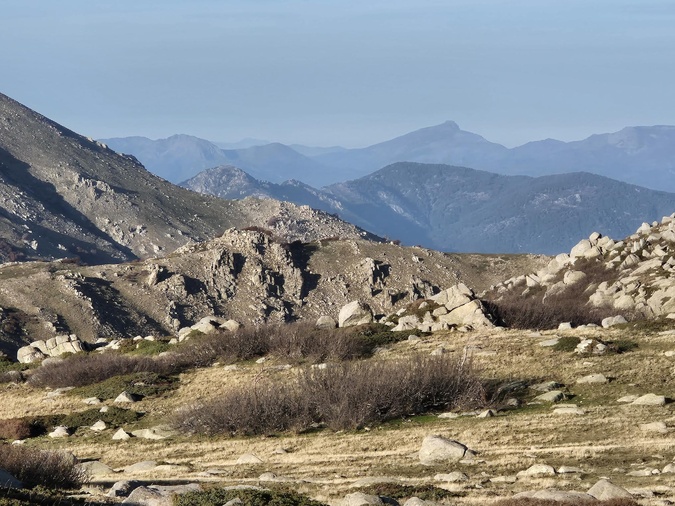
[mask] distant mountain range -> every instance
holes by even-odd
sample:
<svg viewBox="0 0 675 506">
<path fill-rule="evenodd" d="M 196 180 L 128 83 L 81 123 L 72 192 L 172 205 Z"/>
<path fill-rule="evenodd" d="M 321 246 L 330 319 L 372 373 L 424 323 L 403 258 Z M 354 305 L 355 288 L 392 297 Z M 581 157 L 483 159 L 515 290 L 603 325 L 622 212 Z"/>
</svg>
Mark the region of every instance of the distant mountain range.
<svg viewBox="0 0 675 506">
<path fill-rule="evenodd" d="M 320 190 L 297 181 L 288 181 L 281 184 L 259 181 L 236 167 L 224 166 L 207 170 L 182 184 L 187 188 L 229 199 L 252 195 L 290 201 L 338 214 L 341 218 L 383 236 L 446 251 L 515 253 L 524 252 L 553 254 L 568 250 L 581 238 L 596 230 L 614 237 L 623 237 L 632 233 L 644 221 L 658 219 L 675 211 L 675 194 L 651 190 L 593 174 L 581 172 L 537 177 L 521 176 L 507 176 L 456 166 L 403 162 L 393 164 L 359 179 L 332 185 Z"/>
<path fill-rule="evenodd" d="M 169 180 L 177 183 L 192 177 L 202 170 L 220 165 L 235 165 L 257 178 L 277 183 L 290 179 L 296 179 L 317 188 L 365 176 L 389 164 L 405 161 L 463 166 L 508 175 L 527 175 L 536 176 L 574 172 L 588 172 L 653 189 L 675 192 L 675 126 L 626 127 L 619 132 L 593 135 L 581 141 L 565 142 L 550 139 L 532 142 L 510 149 L 470 132 L 461 130 L 456 123 L 449 121 L 440 125 L 424 128 L 390 140 L 361 149 L 347 149 L 339 147 L 322 148 L 274 143 L 237 149 L 223 149 L 203 139 L 181 135 L 155 141 L 137 137 L 102 140 L 114 150 L 135 155 L 151 171 Z"/>
</svg>

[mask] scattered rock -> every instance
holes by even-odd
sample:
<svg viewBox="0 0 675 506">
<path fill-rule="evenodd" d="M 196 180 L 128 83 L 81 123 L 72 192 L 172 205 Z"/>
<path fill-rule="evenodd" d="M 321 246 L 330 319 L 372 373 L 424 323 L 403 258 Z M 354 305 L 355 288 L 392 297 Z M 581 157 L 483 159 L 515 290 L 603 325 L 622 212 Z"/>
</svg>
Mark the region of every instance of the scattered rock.
<svg viewBox="0 0 675 506">
<path fill-rule="evenodd" d="M 238 459 L 236 463 L 242 465 L 251 465 L 260 464 L 264 462 L 264 461 L 255 455 L 250 453 L 242 454 Z"/>
<path fill-rule="evenodd" d="M 475 417 L 480 418 L 487 418 L 494 417 L 495 415 L 494 411 L 490 409 L 489 409 L 482 412 Z"/>
<path fill-rule="evenodd" d="M 105 422 L 101 420 L 99 420 L 91 426 L 90 429 L 97 432 L 105 430 L 107 426 Z"/>
<path fill-rule="evenodd" d="M 575 405 L 569 405 L 567 406 L 555 406 L 553 413 L 555 415 L 584 415 L 585 411 Z"/>
<path fill-rule="evenodd" d="M 116 403 L 132 403 L 137 402 L 138 398 L 133 394 L 131 394 L 125 391 L 124 391 L 118 395 L 114 400 L 113 402 Z"/>
<path fill-rule="evenodd" d="M 555 346 L 559 343 L 560 339 L 559 337 L 555 337 L 555 338 L 545 340 L 538 342 L 539 346 L 544 347 L 551 347 Z"/>
<path fill-rule="evenodd" d="M 341 506 L 380 506 L 385 504 L 380 497 L 375 495 L 370 495 L 359 492 L 355 492 L 347 495 L 345 497 L 341 502 Z"/>
<path fill-rule="evenodd" d="M 88 474 L 88 476 L 100 476 L 114 474 L 115 472 L 112 468 L 105 464 L 97 460 L 89 461 L 78 464 L 78 467 Z"/>
<path fill-rule="evenodd" d="M 530 386 L 529 388 L 536 391 L 543 392 L 547 392 L 558 389 L 564 387 L 564 385 L 560 383 L 553 381 L 547 381 L 541 383 Z"/>
<path fill-rule="evenodd" d="M 543 464 L 534 464 L 527 469 L 517 473 L 517 478 L 524 477 L 528 477 L 550 475 L 555 475 L 556 473 L 555 469 L 552 466 Z"/>
<path fill-rule="evenodd" d="M 588 375 L 581 378 L 577 379 L 576 384 L 601 384 L 608 383 L 608 379 L 602 374 L 597 373 L 595 374 Z"/>
<path fill-rule="evenodd" d="M 333 329 L 337 327 L 337 323 L 332 317 L 325 315 L 318 317 L 316 324 L 316 328 L 327 329 Z"/>
<path fill-rule="evenodd" d="M 650 422 L 652 423 L 640 424 L 639 426 L 640 430 L 644 432 L 652 432 L 664 434 L 669 432 L 667 426 L 664 422 Z"/>
<path fill-rule="evenodd" d="M 565 397 L 562 391 L 556 390 L 551 391 L 547 392 L 538 396 L 533 399 L 533 401 L 546 402 L 558 402 L 564 399 Z"/>
<path fill-rule="evenodd" d="M 567 466 L 561 466 L 557 471 L 558 474 L 572 474 L 583 473 L 583 470 L 577 467 Z"/>
<path fill-rule="evenodd" d="M 627 323 L 627 321 L 623 316 L 619 315 L 612 317 L 608 317 L 602 320 L 601 324 L 603 328 L 609 328 L 616 325 Z"/>
<path fill-rule="evenodd" d="M 419 460 L 424 465 L 432 465 L 449 462 L 457 462 L 463 459 L 468 454 L 473 455 L 475 454 L 464 445 L 456 441 L 448 439 L 438 435 L 429 435 L 423 439 L 422 445 L 419 451 Z"/>
<path fill-rule="evenodd" d="M 589 489 L 587 493 L 598 500 L 606 500 L 624 498 L 632 498 L 632 495 L 626 490 L 616 485 L 612 484 L 609 480 L 601 479 Z"/>
<path fill-rule="evenodd" d="M 468 476 L 464 473 L 455 471 L 450 473 L 441 474 L 437 474 L 434 476 L 434 480 L 437 481 L 449 483 L 454 483 L 468 481 Z"/>
<path fill-rule="evenodd" d="M 135 488 L 126 499 L 122 501 L 122 504 L 129 504 L 141 506 L 171 506 L 173 502 L 171 498 L 168 494 L 164 494 L 156 489 L 144 486 L 140 486 Z"/>
<path fill-rule="evenodd" d="M 62 426 L 56 426 L 53 431 L 48 434 L 49 437 L 54 438 L 61 438 L 70 436 L 70 433 L 68 427 Z"/>
<path fill-rule="evenodd" d="M 142 473 L 151 471 L 155 470 L 157 466 L 157 462 L 151 460 L 149 461 L 142 461 L 128 466 L 124 468 L 124 472 L 129 473 Z"/>
<path fill-rule="evenodd" d="M 630 394 L 632 395 L 627 395 L 622 397 L 616 400 L 618 401 L 615 402 L 622 403 L 631 403 L 635 401 L 640 396 L 636 395 L 634 395 Z"/>
<path fill-rule="evenodd" d="M 630 405 L 651 406 L 662 406 L 666 404 L 666 398 L 663 396 L 650 393 L 637 398 Z"/>
<path fill-rule="evenodd" d="M 127 497 L 133 490 L 141 485 L 141 482 L 132 480 L 122 480 L 114 483 L 111 488 L 106 495 L 109 497 Z"/>
<path fill-rule="evenodd" d="M 127 433 L 124 429 L 120 428 L 113 434 L 112 439 L 115 440 L 127 440 L 131 438 L 131 435 Z"/>
<path fill-rule="evenodd" d="M 671 463 L 671 464 L 666 465 L 662 470 L 661 472 L 664 473 L 675 473 L 675 464 Z"/>
</svg>

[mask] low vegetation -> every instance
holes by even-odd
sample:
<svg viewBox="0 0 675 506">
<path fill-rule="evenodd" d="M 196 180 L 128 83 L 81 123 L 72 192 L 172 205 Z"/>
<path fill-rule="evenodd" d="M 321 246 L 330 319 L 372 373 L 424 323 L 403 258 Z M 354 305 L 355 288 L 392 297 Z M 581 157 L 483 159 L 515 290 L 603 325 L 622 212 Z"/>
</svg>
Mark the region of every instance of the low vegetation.
<svg viewBox="0 0 675 506">
<path fill-rule="evenodd" d="M 170 383 L 170 377 L 191 368 L 208 366 L 217 361 L 229 363 L 249 360 L 268 355 L 272 355 L 293 362 L 323 363 L 368 358 L 378 347 L 405 339 L 411 332 L 392 332 L 384 325 L 373 324 L 343 329 L 321 329 L 305 324 L 288 324 L 243 328 L 235 332 L 221 331 L 206 335 L 199 333 L 187 341 L 173 347 L 170 352 L 152 355 L 140 352 L 141 348 L 128 348 L 133 353 L 111 352 L 75 355 L 62 362 L 39 367 L 28 381 L 34 386 L 56 388 L 69 386 L 82 387 L 106 382 L 115 377 L 125 377 L 110 384 L 103 384 L 95 390 L 79 390 L 82 395 L 109 398 L 127 388 L 122 383 L 129 381 L 134 392 L 140 395 L 148 395 L 132 385 L 139 375 L 153 375 L 165 378 L 164 383 Z M 165 351 L 164 344 L 152 343 L 141 349 L 146 350 Z M 156 380 L 141 377 L 136 383 L 157 384 Z"/>
<path fill-rule="evenodd" d="M 427 501 L 439 502 L 450 497 L 456 497 L 459 493 L 451 491 L 431 485 L 405 485 L 394 483 L 381 483 L 360 488 L 359 491 L 369 495 L 375 495 L 395 499 L 401 503 L 406 499 L 414 497 Z"/>
<path fill-rule="evenodd" d="M 58 489 L 77 489 L 88 479 L 86 473 L 77 466 L 76 460 L 71 454 L 63 452 L 40 450 L 35 448 L 18 445 L 0 444 L 0 467 L 15 477 L 29 487 L 40 486 Z"/>
<path fill-rule="evenodd" d="M 335 430 L 356 429 L 398 418 L 462 406 L 475 406 L 485 404 L 485 390 L 471 364 L 454 358 L 417 356 L 396 361 L 346 362 L 323 368 L 306 368 L 293 379 L 282 382 L 265 379 L 232 389 L 208 402 L 187 408 L 176 414 L 174 424 L 184 432 L 204 434 L 271 434 L 290 430 L 299 431 L 321 424 Z"/>
<path fill-rule="evenodd" d="M 236 499 L 239 506 L 325 506 L 324 504 L 309 498 L 296 492 L 288 490 L 256 490 L 252 489 L 236 490 L 230 490 L 219 488 L 214 488 L 203 491 L 195 491 L 175 496 L 174 501 L 174 506 L 220 506 Z"/>
</svg>

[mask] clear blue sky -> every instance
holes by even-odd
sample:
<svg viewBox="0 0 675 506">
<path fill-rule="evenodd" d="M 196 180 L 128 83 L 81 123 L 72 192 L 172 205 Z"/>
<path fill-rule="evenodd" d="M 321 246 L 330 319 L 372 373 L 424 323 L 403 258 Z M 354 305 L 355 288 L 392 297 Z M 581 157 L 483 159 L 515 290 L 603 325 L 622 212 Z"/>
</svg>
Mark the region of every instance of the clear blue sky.
<svg viewBox="0 0 675 506">
<path fill-rule="evenodd" d="M 632 125 L 675 124 L 675 0 L 367 0 L 2 0 L 0 23 L 0 91 L 79 132 L 96 138 L 135 135 L 157 138 L 183 132 L 216 141 L 234 141 L 247 137 L 320 145 L 362 146 L 450 119 L 463 128 L 510 146 L 547 137 L 571 140 Z"/>
</svg>

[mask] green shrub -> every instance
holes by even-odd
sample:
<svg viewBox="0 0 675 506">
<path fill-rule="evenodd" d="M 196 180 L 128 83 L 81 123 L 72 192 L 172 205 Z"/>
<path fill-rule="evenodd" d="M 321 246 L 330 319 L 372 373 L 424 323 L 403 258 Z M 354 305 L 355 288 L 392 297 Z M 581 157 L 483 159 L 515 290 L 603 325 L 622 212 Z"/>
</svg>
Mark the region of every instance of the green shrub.
<svg viewBox="0 0 675 506">
<path fill-rule="evenodd" d="M 361 487 L 360 491 L 366 494 L 392 498 L 398 500 L 407 499 L 413 497 L 417 497 L 423 500 L 432 501 L 439 501 L 451 497 L 457 497 L 459 494 L 431 485 L 405 485 L 394 483 L 382 483 Z"/>
<path fill-rule="evenodd" d="M 169 351 L 172 347 L 167 340 L 159 340 L 151 341 L 143 339 L 135 341 L 131 339 L 126 339 L 122 341 L 119 351 L 130 355 L 151 356 L 156 356 L 163 352 Z"/>
<path fill-rule="evenodd" d="M 614 341 L 608 342 L 608 349 L 612 352 L 619 354 L 628 352 L 633 351 L 639 347 L 638 343 L 632 340 L 628 339 L 620 339 Z"/>
<path fill-rule="evenodd" d="M 195 491 L 175 496 L 174 501 L 174 506 L 220 506 L 238 497 L 242 501 L 241 506 L 325 506 L 324 504 L 292 491 L 258 490 L 226 490 L 217 488 L 201 491 Z"/>
<path fill-rule="evenodd" d="M 561 352 L 574 352 L 577 346 L 580 344 L 581 340 L 579 337 L 573 336 L 562 336 L 556 344 L 552 347 L 554 351 Z"/>
<path fill-rule="evenodd" d="M 139 372 L 137 373 L 114 376 L 101 382 L 76 388 L 70 391 L 69 394 L 79 396 L 84 398 L 95 397 L 104 400 L 115 398 L 124 391 L 142 397 L 156 397 L 177 388 L 179 380 L 177 376 L 166 376 L 151 372 Z"/>
</svg>

